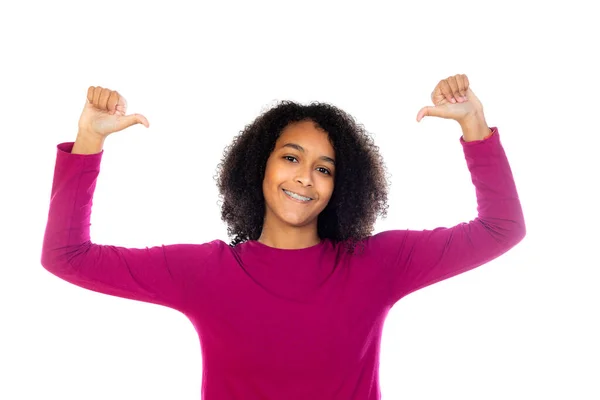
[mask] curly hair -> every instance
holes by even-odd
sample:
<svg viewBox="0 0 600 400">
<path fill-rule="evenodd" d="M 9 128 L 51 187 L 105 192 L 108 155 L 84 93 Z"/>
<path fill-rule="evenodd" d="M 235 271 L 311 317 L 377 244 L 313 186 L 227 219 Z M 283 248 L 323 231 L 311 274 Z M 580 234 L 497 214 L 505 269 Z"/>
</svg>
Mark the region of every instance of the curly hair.
<svg viewBox="0 0 600 400">
<path fill-rule="evenodd" d="M 318 217 L 317 224 L 318 236 L 322 239 L 327 238 L 336 242 L 345 242 L 348 253 L 354 253 L 356 245 L 371 234 L 378 216 L 387 217 L 387 206 L 388 183 L 386 177 L 386 168 L 377 146 L 361 124 L 357 124 L 352 116 L 332 105 L 320 102 L 303 105 L 285 99 L 264 112 L 234 138 L 232 143 L 224 149 L 222 159 L 217 168 L 217 173 L 214 178 L 217 182 L 221 207 L 221 219 L 228 225 L 227 232 L 233 239 L 228 246 L 232 247 L 247 240 L 258 240 L 261 234 L 265 215 L 265 203 L 262 187 L 267 161 L 282 131 L 291 123 L 307 121 L 312 121 L 316 128 L 326 132 L 335 152 L 336 168 L 333 193 L 328 204 Z"/>
</svg>

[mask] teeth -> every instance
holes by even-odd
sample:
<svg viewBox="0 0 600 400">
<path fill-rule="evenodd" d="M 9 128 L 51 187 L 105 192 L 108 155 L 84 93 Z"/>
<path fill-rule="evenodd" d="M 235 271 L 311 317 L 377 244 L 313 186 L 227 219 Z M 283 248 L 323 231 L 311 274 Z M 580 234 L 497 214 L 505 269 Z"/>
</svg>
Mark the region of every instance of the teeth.
<svg viewBox="0 0 600 400">
<path fill-rule="evenodd" d="M 299 200 L 306 201 L 311 200 L 311 199 L 307 197 L 301 196 L 292 192 L 285 190 L 283 191 L 288 194 L 290 196 L 294 198 Z"/>
</svg>

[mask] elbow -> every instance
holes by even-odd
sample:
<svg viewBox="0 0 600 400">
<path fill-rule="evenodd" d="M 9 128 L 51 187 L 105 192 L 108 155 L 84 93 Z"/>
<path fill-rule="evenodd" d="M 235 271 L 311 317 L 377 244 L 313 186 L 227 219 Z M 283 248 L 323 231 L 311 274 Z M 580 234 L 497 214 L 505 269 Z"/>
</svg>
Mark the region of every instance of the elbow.
<svg viewBox="0 0 600 400">
<path fill-rule="evenodd" d="M 83 252 L 83 248 L 88 246 L 76 246 L 75 248 L 67 249 L 63 247 L 63 248 L 50 249 L 49 247 L 45 247 L 42 249 L 40 261 L 44 269 L 53 274 L 59 277 L 67 276 L 76 272 L 75 262 L 75 258 L 79 256 L 80 257 Z"/>
<path fill-rule="evenodd" d="M 510 238 L 511 238 L 510 242 L 510 246 L 511 248 L 518 244 L 519 243 L 525 238 L 526 234 L 526 227 L 524 223 L 517 223 L 514 228 L 511 232 Z"/>
<path fill-rule="evenodd" d="M 47 253 L 42 253 L 41 262 L 42 267 L 49 272 L 58 277 L 65 276 L 72 272 L 72 267 L 70 263 L 66 261 L 62 261 L 52 256 Z"/>
</svg>

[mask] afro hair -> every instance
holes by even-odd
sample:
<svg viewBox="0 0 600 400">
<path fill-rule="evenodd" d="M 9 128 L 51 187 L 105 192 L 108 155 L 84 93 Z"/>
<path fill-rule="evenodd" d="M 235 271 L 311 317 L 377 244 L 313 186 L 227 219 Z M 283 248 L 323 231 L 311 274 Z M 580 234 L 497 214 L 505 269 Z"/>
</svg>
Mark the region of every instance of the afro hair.
<svg viewBox="0 0 600 400">
<path fill-rule="evenodd" d="M 222 159 L 217 168 L 216 180 L 219 192 L 219 202 L 221 206 L 221 218 L 227 225 L 228 235 L 234 238 L 229 245 L 234 246 L 248 240 L 258 240 L 261 234 L 265 213 L 265 203 L 262 187 L 267 161 L 282 131 L 291 123 L 307 121 L 312 121 L 316 128 L 326 132 L 335 152 L 336 162 L 336 172 L 332 196 L 328 204 L 318 217 L 318 236 L 322 239 L 327 238 L 335 242 L 345 242 L 348 253 L 354 253 L 357 244 L 372 234 L 377 217 L 386 217 L 388 187 L 385 165 L 377 147 L 370 135 L 361 124 L 357 124 L 352 116 L 330 104 L 319 102 L 303 105 L 285 99 L 264 112 L 242 130 L 224 150 Z"/>
</svg>

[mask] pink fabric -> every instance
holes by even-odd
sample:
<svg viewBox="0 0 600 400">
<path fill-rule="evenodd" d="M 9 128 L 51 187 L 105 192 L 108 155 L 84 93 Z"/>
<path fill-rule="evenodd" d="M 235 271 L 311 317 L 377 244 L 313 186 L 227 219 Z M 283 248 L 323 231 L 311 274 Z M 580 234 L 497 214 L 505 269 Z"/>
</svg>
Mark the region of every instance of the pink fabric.
<svg viewBox="0 0 600 400">
<path fill-rule="evenodd" d="M 515 184 L 497 129 L 493 127 L 490 139 L 470 142 L 460 141 L 476 192 L 478 216 L 471 221 L 431 230 L 389 230 L 367 237 L 361 253 L 354 255 L 345 254 L 343 244 L 325 240 L 312 247 L 296 250 L 275 249 L 253 240 L 231 247 L 221 240 L 198 244 L 175 244 L 141 248 L 128 248 L 92 243 L 90 236 L 92 202 L 103 152 L 89 155 L 70 154 L 74 142 L 57 144 L 57 156 L 48 217 L 41 257 L 41 264 L 54 275 L 83 288 L 115 296 L 162 305 L 180 311 L 189 318 L 198 333 L 202 350 L 202 400 L 245 399 L 318 400 L 381 399 L 378 372 L 381 335 L 386 316 L 395 303 L 410 293 L 480 266 L 500 256 L 521 241 L 525 234 L 525 224 Z"/>
</svg>

